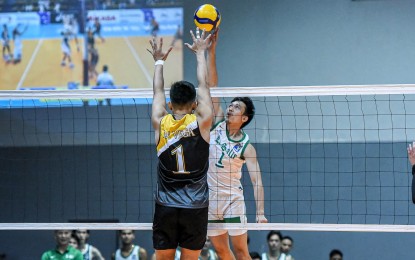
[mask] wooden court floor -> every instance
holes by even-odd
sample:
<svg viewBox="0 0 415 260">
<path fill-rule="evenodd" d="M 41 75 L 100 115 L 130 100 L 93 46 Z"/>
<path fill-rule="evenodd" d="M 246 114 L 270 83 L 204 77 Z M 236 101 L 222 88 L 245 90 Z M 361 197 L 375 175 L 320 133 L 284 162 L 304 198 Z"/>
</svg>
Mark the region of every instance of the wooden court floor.
<svg viewBox="0 0 415 260">
<path fill-rule="evenodd" d="M 0 63 L 0 90 L 12 90 L 20 88 L 39 87 L 58 87 L 67 86 L 67 82 L 74 82 L 82 84 L 83 58 L 82 48 L 80 52 L 77 52 L 75 41 L 71 41 L 71 51 L 74 68 L 72 69 L 67 66 L 61 66 L 61 62 L 63 55 L 61 49 L 61 39 L 45 39 L 41 40 L 23 40 L 23 49 L 22 62 L 18 64 L 7 63 L 2 59 Z M 100 39 L 96 39 L 96 47 L 99 53 L 99 61 L 97 67 L 97 71 L 101 73 L 103 65 L 108 65 L 110 74 L 112 74 L 116 85 L 132 88 L 151 88 L 154 69 L 154 62 L 152 57 L 146 49 L 150 47 L 149 43 L 150 37 L 120 37 L 118 38 L 106 38 L 104 43 Z M 165 64 L 164 75 L 166 87 L 173 82 L 179 80 L 183 80 L 183 45 L 182 41 L 177 41 L 174 48 Z M 164 37 L 165 48 L 168 47 L 173 37 Z M 88 84 L 91 86 L 96 85 L 96 81 L 93 77 Z M 82 46 L 82 39 L 79 39 Z"/>
</svg>

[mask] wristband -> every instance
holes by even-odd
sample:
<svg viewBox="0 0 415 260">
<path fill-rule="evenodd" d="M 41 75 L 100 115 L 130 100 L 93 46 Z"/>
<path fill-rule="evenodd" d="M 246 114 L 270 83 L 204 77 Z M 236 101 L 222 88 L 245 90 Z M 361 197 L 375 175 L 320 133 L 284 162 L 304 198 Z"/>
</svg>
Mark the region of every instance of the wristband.
<svg viewBox="0 0 415 260">
<path fill-rule="evenodd" d="M 158 60 L 155 62 L 155 66 L 160 65 L 164 65 L 164 60 Z"/>
</svg>

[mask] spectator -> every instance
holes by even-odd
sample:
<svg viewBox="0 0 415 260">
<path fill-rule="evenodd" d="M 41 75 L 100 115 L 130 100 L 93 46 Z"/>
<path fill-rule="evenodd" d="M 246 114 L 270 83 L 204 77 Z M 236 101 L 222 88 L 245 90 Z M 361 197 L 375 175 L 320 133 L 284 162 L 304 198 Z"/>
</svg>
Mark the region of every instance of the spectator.
<svg viewBox="0 0 415 260">
<path fill-rule="evenodd" d="M 284 236 L 281 241 L 281 252 L 285 254 L 286 256 L 285 260 L 294 260 L 294 258 L 290 253 L 291 249 L 292 251 L 293 243 L 293 239 L 289 236 Z"/>
<path fill-rule="evenodd" d="M 259 253 L 257 252 L 251 252 L 249 253 L 251 258 L 253 259 L 251 260 L 261 260 L 261 257 Z"/>
<path fill-rule="evenodd" d="M 90 235 L 89 230 L 81 229 L 75 231 L 77 238 L 78 236 L 79 242 L 79 246 L 78 248 L 82 253 L 85 259 L 104 260 L 104 258 L 101 254 L 99 250 L 95 247 L 87 243 Z"/>
<path fill-rule="evenodd" d="M 328 259 L 333 260 L 343 260 L 343 254 L 340 250 L 336 249 L 334 249 L 330 252 L 330 256 L 329 254 L 330 258 Z"/>
<path fill-rule="evenodd" d="M 74 231 L 73 233 L 72 231 L 69 243 L 69 245 L 73 247 L 74 248 L 78 249 L 79 247 L 79 240 Z"/>
<path fill-rule="evenodd" d="M 83 260 L 83 258 L 82 253 L 78 250 L 69 245 L 70 235 L 71 237 L 71 231 L 69 230 L 56 230 L 54 233 L 55 239 L 57 244 L 56 248 L 45 252 L 41 257 L 41 260 L 51 260 L 64 259 L 79 260 Z"/>
<path fill-rule="evenodd" d="M 280 232 L 278 231 L 270 231 L 267 236 L 268 252 L 264 252 L 262 255 L 262 260 L 281 260 L 285 259 L 285 254 L 281 252 L 281 242 L 282 236 Z"/>
<path fill-rule="evenodd" d="M 108 71 L 108 66 L 104 64 L 102 73 L 99 74 L 97 78 L 97 86 L 112 86 L 114 85 L 114 81 L 113 77 Z"/>
<path fill-rule="evenodd" d="M 114 260 L 133 259 L 147 259 L 147 253 L 145 249 L 137 245 L 134 245 L 135 234 L 134 230 L 120 230 L 119 233 L 121 241 L 121 248 L 117 249 L 116 252 L 112 255 L 112 259 Z"/>
<path fill-rule="evenodd" d="M 209 238 L 207 238 L 204 246 L 200 254 L 199 259 L 200 260 L 217 260 L 218 258 L 217 254 L 216 253 L 211 247 L 211 242 Z"/>
</svg>

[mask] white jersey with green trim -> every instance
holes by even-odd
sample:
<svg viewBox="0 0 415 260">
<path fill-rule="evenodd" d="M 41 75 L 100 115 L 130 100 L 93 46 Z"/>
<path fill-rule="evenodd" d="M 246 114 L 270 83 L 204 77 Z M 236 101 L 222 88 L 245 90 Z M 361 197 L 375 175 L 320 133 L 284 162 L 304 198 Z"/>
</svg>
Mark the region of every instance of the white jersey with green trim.
<svg viewBox="0 0 415 260">
<path fill-rule="evenodd" d="M 242 168 L 245 161 L 243 154 L 249 142 L 249 136 L 241 129 L 243 137 L 239 140 L 232 140 L 229 136 L 226 126 L 226 121 L 220 121 L 212 129 L 210 133 L 209 167 L 208 172 L 208 179 L 209 189 L 218 193 L 222 194 L 224 193 L 229 194 L 242 193 L 243 189 L 240 181 L 242 173 Z"/>
<path fill-rule="evenodd" d="M 123 256 L 120 249 L 117 249 L 116 253 L 115 254 L 115 260 L 139 260 L 139 251 L 140 247 L 138 245 L 134 245 L 134 247 L 130 254 L 126 257 Z"/>
</svg>

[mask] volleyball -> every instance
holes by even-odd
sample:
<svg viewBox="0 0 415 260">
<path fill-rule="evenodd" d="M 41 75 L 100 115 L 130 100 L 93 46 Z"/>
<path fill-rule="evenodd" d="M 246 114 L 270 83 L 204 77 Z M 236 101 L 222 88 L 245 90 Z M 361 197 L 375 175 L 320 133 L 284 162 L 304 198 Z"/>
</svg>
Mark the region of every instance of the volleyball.
<svg viewBox="0 0 415 260">
<path fill-rule="evenodd" d="M 211 31 L 216 29 L 219 25 L 221 21 L 221 16 L 219 12 L 216 8 L 216 7 L 210 4 L 204 4 L 197 8 L 194 14 L 194 21 L 197 27 L 203 30 L 207 31 Z"/>
</svg>

